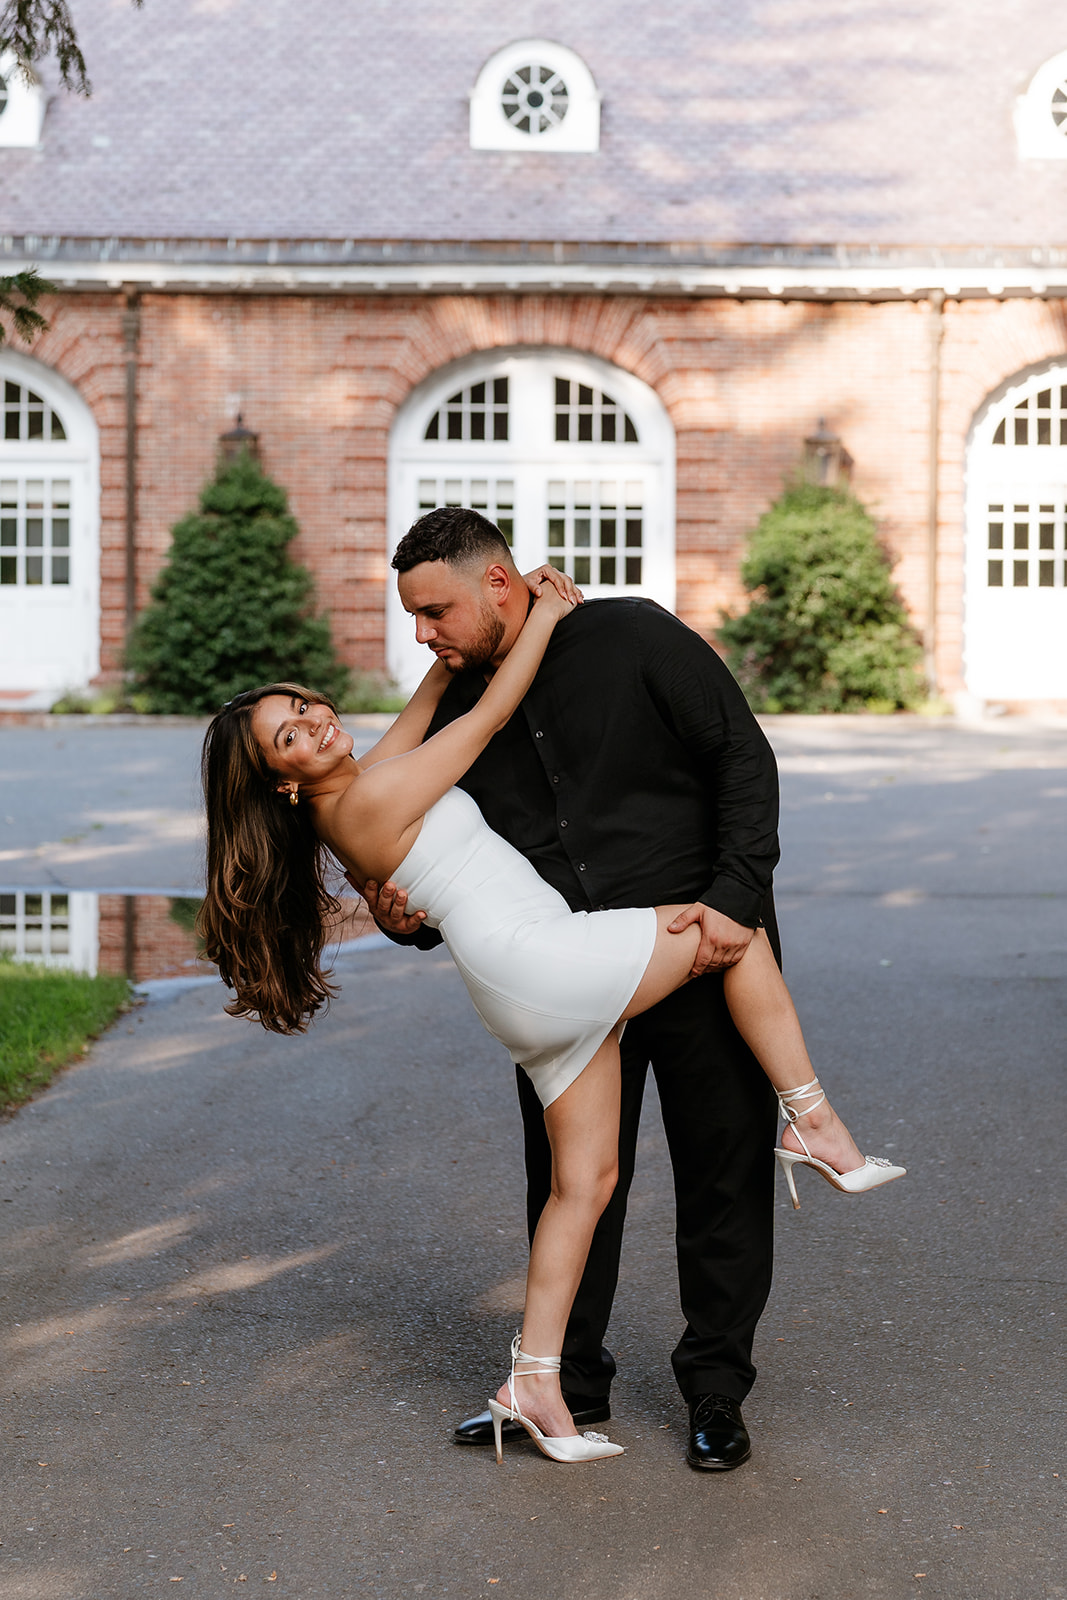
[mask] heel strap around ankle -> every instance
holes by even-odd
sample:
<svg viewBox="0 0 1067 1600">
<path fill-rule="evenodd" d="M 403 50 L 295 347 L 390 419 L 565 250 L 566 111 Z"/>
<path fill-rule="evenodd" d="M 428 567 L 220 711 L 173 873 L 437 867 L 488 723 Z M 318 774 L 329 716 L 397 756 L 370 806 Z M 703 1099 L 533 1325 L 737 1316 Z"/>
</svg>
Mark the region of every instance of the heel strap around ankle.
<svg viewBox="0 0 1067 1600">
<path fill-rule="evenodd" d="M 512 1378 L 533 1375 L 540 1373 L 551 1374 L 560 1372 L 561 1356 L 547 1357 L 531 1355 L 523 1351 L 520 1343 L 521 1335 L 516 1334 L 511 1346 L 512 1368 Z M 519 1362 L 530 1365 L 531 1371 L 516 1373 L 515 1368 Z"/>
<path fill-rule="evenodd" d="M 790 1090 L 780 1092 L 776 1091 L 782 1115 L 786 1123 L 791 1126 L 805 1154 L 810 1158 L 811 1153 L 799 1129 L 796 1124 L 799 1118 L 819 1108 L 826 1100 L 826 1096 L 817 1078 L 806 1085 Z M 801 1105 L 796 1102 L 810 1100 L 811 1104 Z"/>
</svg>

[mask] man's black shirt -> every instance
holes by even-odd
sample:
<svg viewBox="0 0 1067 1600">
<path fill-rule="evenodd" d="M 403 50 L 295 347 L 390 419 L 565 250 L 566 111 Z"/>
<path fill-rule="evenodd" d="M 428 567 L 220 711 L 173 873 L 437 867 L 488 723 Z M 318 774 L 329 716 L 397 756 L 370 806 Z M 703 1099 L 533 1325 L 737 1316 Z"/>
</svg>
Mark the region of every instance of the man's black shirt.
<svg viewBox="0 0 1067 1600">
<path fill-rule="evenodd" d="M 542 876 L 577 910 L 701 901 L 746 926 L 757 926 L 779 854 L 777 836 L 778 790 L 774 756 L 732 675 L 703 639 L 656 604 L 643 599 L 589 601 L 558 623 L 538 672 L 519 709 L 460 780 L 491 826 L 527 857 Z M 469 709 L 485 690 L 484 673 L 473 670 L 458 674 L 446 688 L 427 737 Z M 424 929 L 415 942 L 428 946 L 440 937 Z"/>
</svg>

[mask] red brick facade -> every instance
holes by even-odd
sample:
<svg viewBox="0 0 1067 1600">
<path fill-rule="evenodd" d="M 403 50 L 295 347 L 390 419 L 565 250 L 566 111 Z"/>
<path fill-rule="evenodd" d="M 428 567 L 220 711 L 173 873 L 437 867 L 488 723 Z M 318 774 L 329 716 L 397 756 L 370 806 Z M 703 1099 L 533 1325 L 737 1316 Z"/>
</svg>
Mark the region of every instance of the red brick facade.
<svg viewBox="0 0 1067 1600">
<path fill-rule="evenodd" d="M 259 436 L 264 466 L 287 490 L 302 533 L 295 554 L 312 567 L 343 658 L 366 669 L 383 666 L 385 629 L 387 452 L 392 419 L 415 384 L 457 358 L 501 346 L 563 346 L 611 361 L 651 385 L 666 406 L 677 436 L 677 613 L 713 637 L 720 607 L 742 603 L 738 569 L 747 532 L 798 461 L 804 438 L 824 416 L 855 458 L 854 487 L 879 520 L 905 598 L 920 629 L 925 623 L 931 306 L 925 301 L 866 303 L 539 293 L 404 296 L 143 294 L 138 359 L 138 604 L 167 556 L 171 526 L 190 508 L 213 465 L 219 432 L 232 425 L 236 407 Z M 961 683 L 964 461 L 969 427 L 984 399 L 1008 378 L 1043 360 L 1067 355 L 1067 315 L 1060 301 L 1010 298 L 945 303 L 939 463 L 938 666 L 941 689 L 951 694 Z M 125 366 L 121 294 L 84 293 L 59 296 L 48 305 L 51 327 L 31 352 L 76 385 L 97 418 L 101 440 L 102 676 L 117 672 L 124 624 L 125 524 Z"/>
</svg>

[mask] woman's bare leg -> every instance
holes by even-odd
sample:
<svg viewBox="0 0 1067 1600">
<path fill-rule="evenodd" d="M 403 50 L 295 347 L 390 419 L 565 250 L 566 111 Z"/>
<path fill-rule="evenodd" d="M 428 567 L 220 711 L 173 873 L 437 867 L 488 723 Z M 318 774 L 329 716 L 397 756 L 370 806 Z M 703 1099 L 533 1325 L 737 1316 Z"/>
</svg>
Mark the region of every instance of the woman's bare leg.
<svg viewBox="0 0 1067 1600">
<path fill-rule="evenodd" d="M 571 1307 L 583 1272 L 595 1227 L 616 1186 L 618 1167 L 620 1077 L 618 1037 L 614 1030 L 579 1076 L 545 1111 L 545 1122 L 552 1153 L 552 1189 L 531 1242 L 521 1346 L 531 1356 L 560 1356 Z M 558 1375 L 532 1374 L 516 1382 L 516 1396 L 523 1412 L 549 1437 L 569 1437 L 577 1433 L 562 1398 Z M 500 1405 L 511 1404 L 506 1382 L 496 1394 Z"/>
<path fill-rule="evenodd" d="M 735 1025 L 779 1094 L 802 1087 L 816 1077 L 793 1004 L 764 931 L 758 928 L 742 959 L 724 972 L 724 993 Z M 657 907 L 658 929 L 656 943 L 648 966 L 624 1016 L 637 1016 L 688 980 L 701 934 L 697 923 L 678 935 L 666 931 L 683 906 Z M 865 1158 L 827 1100 L 817 1110 L 802 1114 L 804 1139 L 812 1153 L 842 1174 L 862 1166 Z M 803 1147 L 790 1126 L 783 1135 L 783 1148 L 800 1151 Z"/>
<path fill-rule="evenodd" d="M 817 1077 L 806 1048 L 799 1020 L 764 930 L 757 929 L 744 957 L 724 973 L 724 991 L 732 1019 L 778 1093 L 805 1086 Z M 811 1153 L 842 1174 L 864 1166 L 864 1157 L 827 1100 L 810 1112 L 800 1110 L 804 1139 Z M 783 1148 L 800 1152 L 804 1148 L 792 1127 L 787 1125 L 782 1137 Z"/>
</svg>

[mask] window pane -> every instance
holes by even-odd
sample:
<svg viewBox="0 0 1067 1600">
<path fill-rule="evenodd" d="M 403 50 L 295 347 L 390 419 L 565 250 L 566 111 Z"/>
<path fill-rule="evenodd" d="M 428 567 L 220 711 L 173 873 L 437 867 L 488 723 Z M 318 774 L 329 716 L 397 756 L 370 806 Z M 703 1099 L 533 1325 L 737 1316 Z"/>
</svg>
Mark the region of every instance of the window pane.
<svg viewBox="0 0 1067 1600">
<path fill-rule="evenodd" d="M 1054 549 L 1054 524 L 1050 523 L 1041 523 L 1039 526 L 1039 545 L 1041 549 Z"/>
<path fill-rule="evenodd" d="M 1047 417 L 1039 417 L 1037 420 L 1037 445 L 1049 445 L 1051 442 L 1051 418 Z"/>
<path fill-rule="evenodd" d="M 574 581 L 579 585 L 587 585 L 591 582 L 590 573 L 590 556 L 576 556 L 574 563 Z"/>
<path fill-rule="evenodd" d="M 626 543 L 629 548 L 640 547 L 642 542 L 642 519 L 631 519 L 626 521 Z"/>
<path fill-rule="evenodd" d="M 576 518 L 574 524 L 574 542 L 576 547 L 589 547 L 591 534 L 591 520 L 587 517 Z"/>
<path fill-rule="evenodd" d="M 17 558 L 13 556 L 0 557 L 0 585 L 15 585 L 17 581 Z"/>
<path fill-rule="evenodd" d="M 1004 445 L 1006 441 L 1005 431 L 1006 425 L 1005 419 L 1001 419 L 994 434 L 993 441 L 994 445 Z"/>
<path fill-rule="evenodd" d="M 555 438 L 557 442 L 567 442 L 569 438 L 569 418 L 567 413 L 557 413 L 555 420 Z"/>
<path fill-rule="evenodd" d="M 5 415 L 5 428 L 4 435 L 6 440 L 18 440 L 20 436 L 20 413 L 16 410 L 8 410 Z"/>
<path fill-rule="evenodd" d="M 614 548 L 616 544 L 616 522 L 614 518 L 602 518 L 600 522 L 600 544 L 602 548 Z"/>
<path fill-rule="evenodd" d="M 988 586 L 993 587 L 998 587 L 1003 586 L 1003 560 L 990 560 L 988 563 Z"/>
<path fill-rule="evenodd" d="M 509 437 L 508 426 L 508 412 L 496 411 L 493 418 L 493 437 L 495 441 L 507 441 Z"/>
<path fill-rule="evenodd" d="M 65 430 L 58 416 L 53 412 L 51 418 L 51 436 L 52 440 L 66 440 Z"/>
<path fill-rule="evenodd" d="M 626 577 L 626 584 L 641 584 L 642 557 L 629 557 L 625 559 Z"/>
<path fill-rule="evenodd" d="M 425 440 L 437 440 L 439 436 L 439 431 L 440 413 L 435 413 L 428 423 L 424 436 Z"/>
<path fill-rule="evenodd" d="M 43 518 L 27 518 L 25 528 L 25 535 L 26 545 L 31 548 L 40 548 L 43 544 Z"/>
<path fill-rule="evenodd" d="M 1054 587 L 1054 562 L 1050 560 L 1043 560 L 1038 563 L 1039 575 L 1039 587 Z"/>
<path fill-rule="evenodd" d="M 26 585 L 31 586 L 38 586 L 43 585 L 43 556 L 26 556 Z"/>
<path fill-rule="evenodd" d="M 1028 422 L 1025 416 L 1016 416 L 1014 420 L 1014 441 L 1017 446 L 1026 446 L 1028 437 Z"/>
<path fill-rule="evenodd" d="M 0 546 L 14 547 L 17 542 L 17 520 L 13 518 L 1 518 L 0 523 Z"/>
<path fill-rule="evenodd" d="M 1003 548 L 1003 523 L 989 523 L 989 548 L 998 550 Z"/>
<path fill-rule="evenodd" d="M 69 585 L 69 557 L 56 555 L 52 559 L 52 584 L 57 585 Z"/>
<path fill-rule="evenodd" d="M 1024 523 L 1014 523 L 1014 549 L 1028 549 L 1028 524 Z"/>
<path fill-rule="evenodd" d="M 1028 586 L 1028 561 L 1015 561 L 1013 564 L 1013 587 L 1024 587 Z"/>
<path fill-rule="evenodd" d="M 600 559 L 600 584 L 614 585 L 616 581 L 616 558 L 612 556 L 605 556 Z"/>
<path fill-rule="evenodd" d="M 550 548 L 562 548 L 565 542 L 564 525 L 563 519 L 550 519 L 548 526 L 548 543 Z"/>
</svg>

